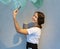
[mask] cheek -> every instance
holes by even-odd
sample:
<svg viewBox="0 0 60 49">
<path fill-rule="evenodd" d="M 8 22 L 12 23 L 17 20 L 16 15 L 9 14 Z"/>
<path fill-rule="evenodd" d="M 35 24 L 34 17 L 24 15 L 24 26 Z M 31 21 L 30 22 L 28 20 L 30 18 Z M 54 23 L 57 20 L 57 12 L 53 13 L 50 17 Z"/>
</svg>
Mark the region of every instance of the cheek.
<svg viewBox="0 0 60 49">
<path fill-rule="evenodd" d="M 37 18 L 33 17 L 33 19 L 32 17 L 33 21 L 37 22 Z"/>
</svg>

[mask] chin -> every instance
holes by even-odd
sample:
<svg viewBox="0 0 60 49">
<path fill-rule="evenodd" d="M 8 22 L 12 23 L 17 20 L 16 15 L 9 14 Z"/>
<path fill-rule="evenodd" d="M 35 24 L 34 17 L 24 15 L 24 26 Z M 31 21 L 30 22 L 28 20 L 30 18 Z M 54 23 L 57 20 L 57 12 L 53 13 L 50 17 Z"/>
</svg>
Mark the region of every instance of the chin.
<svg viewBox="0 0 60 49">
<path fill-rule="evenodd" d="M 35 21 L 33 21 L 31 22 L 35 23 Z"/>
</svg>

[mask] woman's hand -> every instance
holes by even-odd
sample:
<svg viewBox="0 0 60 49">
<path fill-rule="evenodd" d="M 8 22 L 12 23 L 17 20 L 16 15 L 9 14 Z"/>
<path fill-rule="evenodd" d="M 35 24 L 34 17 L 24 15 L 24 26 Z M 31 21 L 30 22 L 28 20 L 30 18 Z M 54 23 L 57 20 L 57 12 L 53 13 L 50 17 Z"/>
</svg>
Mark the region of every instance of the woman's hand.
<svg viewBox="0 0 60 49">
<path fill-rule="evenodd" d="M 18 13 L 18 9 L 17 9 L 13 11 L 13 16 L 15 19 Z"/>
</svg>

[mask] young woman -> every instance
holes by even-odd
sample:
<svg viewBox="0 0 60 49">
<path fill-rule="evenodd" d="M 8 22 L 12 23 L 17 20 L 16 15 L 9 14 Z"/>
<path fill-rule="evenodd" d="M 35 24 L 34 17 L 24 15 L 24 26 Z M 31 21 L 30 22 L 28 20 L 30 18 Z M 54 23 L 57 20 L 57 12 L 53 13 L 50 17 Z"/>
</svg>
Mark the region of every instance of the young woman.
<svg viewBox="0 0 60 49">
<path fill-rule="evenodd" d="M 13 16 L 14 24 L 17 32 L 23 34 L 27 35 L 27 40 L 26 49 L 30 48 L 34 49 L 38 49 L 38 45 L 40 36 L 41 34 L 42 24 L 44 24 L 45 15 L 41 12 L 37 11 L 35 12 L 32 18 L 33 23 L 34 23 L 38 24 L 34 27 L 28 28 L 29 29 L 24 29 L 19 26 L 19 24 L 16 19 L 16 16 L 18 12 L 18 9 L 16 9 L 15 11 L 14 9 Z"/>
</svg>

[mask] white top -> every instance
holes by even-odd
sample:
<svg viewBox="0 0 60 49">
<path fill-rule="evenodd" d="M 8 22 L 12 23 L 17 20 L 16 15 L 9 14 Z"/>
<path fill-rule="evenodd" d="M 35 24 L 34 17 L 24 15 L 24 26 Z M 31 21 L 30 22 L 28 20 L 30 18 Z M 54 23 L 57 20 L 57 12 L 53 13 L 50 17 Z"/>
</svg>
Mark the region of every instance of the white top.
<svg viewBox="0 0 60 49">
<path fill-rule="evenodd" d="M 38 44 L 39 43 L 39 39 L 41 34 L 41 29 L 37 27 L 33 27 L 28 29 L 27 28 L 28 33 L 27 38 L 27 42 L 33 43 L 34 44 Z"/>
</svg>

